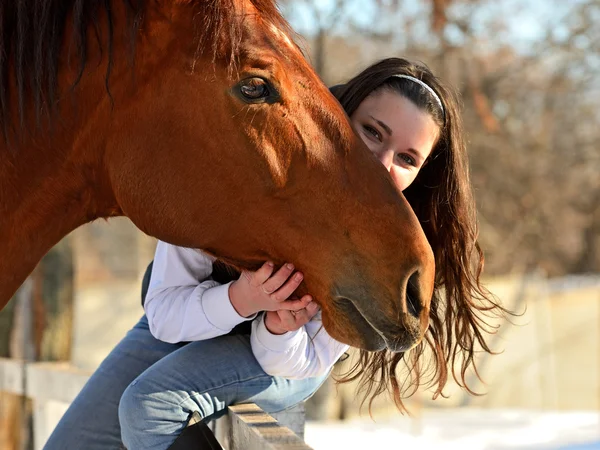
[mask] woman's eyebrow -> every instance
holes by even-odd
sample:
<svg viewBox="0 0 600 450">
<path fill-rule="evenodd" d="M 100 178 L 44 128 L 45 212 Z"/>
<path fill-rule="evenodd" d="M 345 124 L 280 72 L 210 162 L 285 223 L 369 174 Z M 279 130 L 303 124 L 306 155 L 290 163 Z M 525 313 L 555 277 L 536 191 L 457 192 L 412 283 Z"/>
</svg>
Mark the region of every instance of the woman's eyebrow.
<svg viewBox="0 0 600 450">
<path fill-rule="evenodd" d="M 391 128 L 383 122 L 371 115 L 368 116 L 370 117 L 376 122 L 391 136 L 393 133 Z"/>
</svg>

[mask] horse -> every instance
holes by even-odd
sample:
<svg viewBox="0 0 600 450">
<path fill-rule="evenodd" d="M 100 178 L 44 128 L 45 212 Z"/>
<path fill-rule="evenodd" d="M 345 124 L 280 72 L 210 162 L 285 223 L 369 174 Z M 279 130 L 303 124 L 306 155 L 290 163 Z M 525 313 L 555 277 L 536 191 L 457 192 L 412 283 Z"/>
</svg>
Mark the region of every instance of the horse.
<svg viewBox="0 0 600 450">
<path fill-rule="evenodd" d="M 3 132 L 0 149 L 0 308 L 4 307 L 44 254 L 72 230 L 95 219 L 126 216 L 144 233 L 173 244 L 203 250 L 237 269 L 255 270 L 267 259 L 278 265 L 291 260 L 306 276 L 297 293 L 311 293 L 321 307 L 324 327 L 333 338 L 362 350 L 403 352 L 420 343 L 426 330 L 434 282 L 433 252 L 414 213 L 385 170 L 355 134 L 344 111 L 319 78 L 295 42 L 294 34 L 272 0 L 0 0 L 0 120 Z"/>
</svg>

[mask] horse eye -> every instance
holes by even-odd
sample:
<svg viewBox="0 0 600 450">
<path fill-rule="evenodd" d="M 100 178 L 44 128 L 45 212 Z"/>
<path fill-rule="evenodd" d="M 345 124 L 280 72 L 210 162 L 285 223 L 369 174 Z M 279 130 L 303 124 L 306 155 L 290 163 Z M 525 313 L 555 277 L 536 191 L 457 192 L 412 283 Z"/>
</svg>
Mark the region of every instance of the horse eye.
<svg viewBox="0 0 600 450">
<path fill-rule="evenodd" d="M 242 81 L 240 85 L 240 92 L 245 99 L 254 101 L 266 98 L 270 96 L 270 91 L 266 81 L 260 78 L 253 78 Z"/>
</svg>

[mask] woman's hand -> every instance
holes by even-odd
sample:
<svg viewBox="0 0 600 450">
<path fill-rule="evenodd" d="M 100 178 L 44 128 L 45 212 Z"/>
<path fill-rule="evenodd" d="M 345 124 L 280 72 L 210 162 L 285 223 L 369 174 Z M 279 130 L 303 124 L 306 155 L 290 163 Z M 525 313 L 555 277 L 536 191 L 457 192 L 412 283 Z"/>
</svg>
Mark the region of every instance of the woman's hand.
<svg viewBox="0 0 600 450">
<path fill-rule="evenodd" d="M 311 295 L 306 295 L 299 299 L 288 300 L 303 280 L 303 273 L 294 271 L 294 266 L 288 263 L 282 266 L 277 272 L 273 273 L 274 267 L 273 263 L 268 262 L 255 272 L 243 271 L 238 280 L 234 281 L 229 288 L 229 295 L 232 305 L 241 316 L 248 317 L 260 311 L 276 311 L 281 310 L 296 311 L 304 309 L 312 300 Z"/>
<path fill-rule="evenodd" d="M 264 319 L 266 328 L 271 333 L 277 335 L 284 334 L 289 331 L 294 331 L 302 327 L 312 319 L 316 315 L 319 310 L 318 305 L 314 302 L 311 301 L 305 308 L 296 311 L 283 309 L 275 311 L 266 311 Z"/>
</svg>

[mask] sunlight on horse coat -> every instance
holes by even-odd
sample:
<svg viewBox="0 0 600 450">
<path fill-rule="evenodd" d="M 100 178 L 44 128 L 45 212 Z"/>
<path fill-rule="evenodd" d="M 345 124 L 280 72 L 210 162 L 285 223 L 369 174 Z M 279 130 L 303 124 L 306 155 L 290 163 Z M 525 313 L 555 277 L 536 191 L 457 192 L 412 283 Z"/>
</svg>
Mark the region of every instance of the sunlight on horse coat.
<svg viewBox="0 0 600 450">
<path fill-rule="evenodd" d="M 306 275 L 301 291 L 311 293 L 322 307 L 324 327 L 337 340 L 362 349 L 403 351 L 419 343 L 428 325 L 429 304 L 433 290 L 434 266 L 432 251 L 413 212 L 384 169 L 354 133 L 345 114 L 292 41 L 290 31 L 271 0 L 156 1 L 112 0 L 109 12 L 102 2 L 75 0 L 60 2 L 0 0 L 0 13 L 5 38 L 1 44 L 1 117 L 5 138 L 0 147 L 0 306 L 4 306 L 38 261 L 55 243 L 80 225 L 99 218 L 124 215 L 146 233 L 173 244 L 202 249 L 239 268 L 255 269 L 268 258 L 279 264 L 290 260 Z"/>
</svg>

